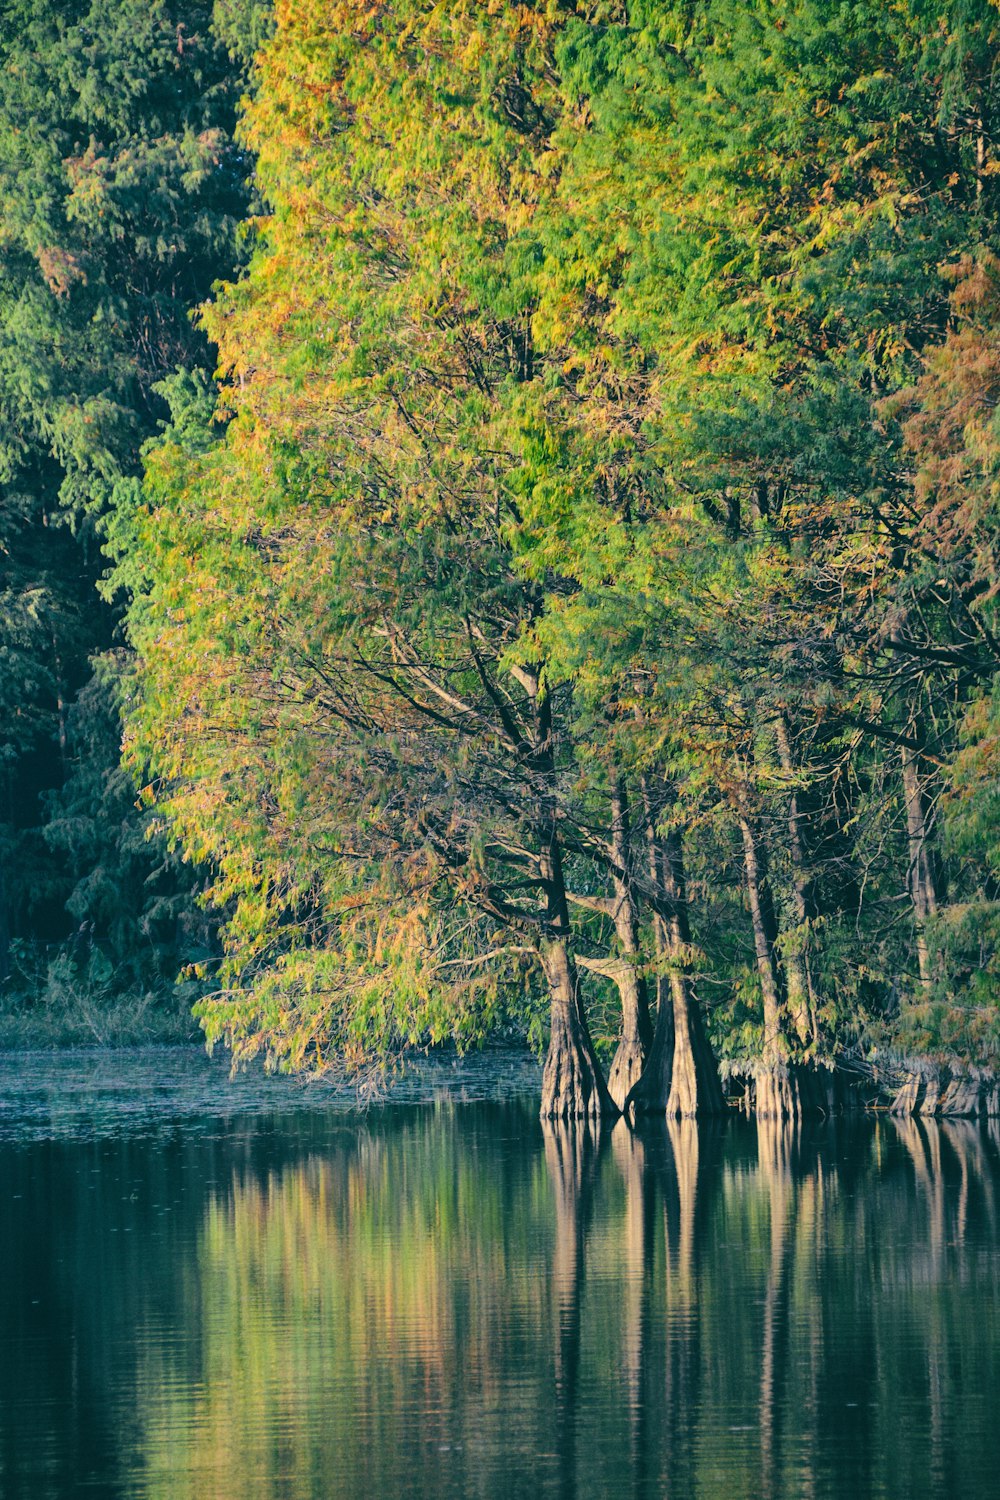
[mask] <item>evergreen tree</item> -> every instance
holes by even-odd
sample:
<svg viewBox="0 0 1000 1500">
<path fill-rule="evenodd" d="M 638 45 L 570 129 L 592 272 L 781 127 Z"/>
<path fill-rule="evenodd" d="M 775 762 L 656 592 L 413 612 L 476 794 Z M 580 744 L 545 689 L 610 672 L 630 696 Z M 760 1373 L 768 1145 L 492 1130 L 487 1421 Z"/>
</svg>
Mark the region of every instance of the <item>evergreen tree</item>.
<svg viewBox="0 0 1000 1500">
<path fill-rule="evenodd" d="M 164 864 L 162 842 L 143 847 L 141 814 L 124 812 L 115 733 L 107 716 L 116 694 L 100 685 L 118 673 L 113 645 L 118 606 L 98 598 L 102 538 L 112 504 L 124 506 L 140 474 L 140 447 L 167 412 L 156 385 L 174 370 L 208 363 L 207 344 L 188 317 L 217 276 L 235 265 L 237 227 L 247 208 L 247 157 L 234 145 L 232 131 L 243 75 L 222 44 L 237 47 L 242 17 L 228 7 L 216 32 L 210 3 L 118 0 L 5 0 L 0 10 L 0 516 L 0 648 L 3 652 L 0 975 L 9 976 L 13 950 L 23 985 L 37 986 L 37 972 L 61 947 L 75 963 L 82 931 L 118 982 L 142 988 L 164 982 L 171 965 L 137 940 L 145 882 Z M 174 876 L 178 896 L 197 889 L 190 876 Z M 123 865 L 111 851 L 135 845 Z M 260 25 L 252 6 L 244 22 Z"/>
</svg>

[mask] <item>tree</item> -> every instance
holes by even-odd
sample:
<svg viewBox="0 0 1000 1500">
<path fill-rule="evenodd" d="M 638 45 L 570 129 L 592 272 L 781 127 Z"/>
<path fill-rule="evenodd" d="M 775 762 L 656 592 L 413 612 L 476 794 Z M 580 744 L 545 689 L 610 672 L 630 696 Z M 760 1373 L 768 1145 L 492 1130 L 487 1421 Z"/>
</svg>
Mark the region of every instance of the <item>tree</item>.
<svg viewBox="0 0 1000 1500">
<path fill-rule="evenodd" d="M 236 259 L 236 230 L 247 209 L 247 158 L 233 143 L 232 131 L 242 78 L 214 33 L 211 3 L 5 0 L 0 17 L 0 313 L 5 333 L 0 358 L 0 557 L 3 572 L 0 647 L 5 653 L 4 696 L 0 974 L 7 978 L 12 938 L 29 988 L 42 952 L 67 943 L 73 959 L 82 915 L 79 880 L 100 880 L 107 848 L 95 828 L 121 816 L 115 733 L 74 733 L 105 695 L 99 683 L 121 655 L 109 657 L 121 605 L 98 598 L 102 537 L 112 503 L 124 504 L 140 473 L 140 447 L 167 412 L 156 386 L 177 367 L 207 364 L 208 346 L 188 314 Z M 117 918 L 97 921 L 103 963 L 134 982 L 134 870 L 142 865 L 151 879 L 165 856 L 156 839 L 118 872 L 130 885 L 103 890 L 102 905 L 121 903 Z M 74 835 L 71 861 L 61 833 L 49 825 L 74 782 L 111 801 L 97 810 L 91 848 Z M 141 985 L 157 985 L 167 977 L 152 956 Z M 141 846 L 142 816 L 132 810 L 127 838 Z M 235 46 L 241 26 L 227 10 L 227 40 Z M 198 884 L 185 875 L 177 890 L 191 897 Z"/>
<path fill-rule="evenodd" d="M 202 1008 L 209 1036 L 289 1062 L 485 1030 L 543 976 L 550 1000 L 545 1112 L 575 1114 L 610 1108 L 586 1021 L 579 970 L 618 990 L 624 1021 L 612 1078 L 617 1105 L 691 1115 L 722 1103 L 713 1045 L 745 1073 L 761 1114 L 792 1115 L 828 1096 L 814 1064 L 896 1037 L 947 977 L 940 918 L 958 891 L 987 884 L 937 847 L 939 789 L 971 773 L 957 739 L 982 732 L 995 666 L 988 606 L 995 556 L 980 516 L 991 470 L 961 413 L 988 409 L 990 380 L 966 377 L 944 270 L 996 236 L 991 144 L 997 12 L 984 2 L 871 10 L 820 1 L 760 4 L 445 7 L 397 0 L 374 15 L 316 4 L 279 7 L 243 132 L 267 206 L 247 275 L 219 291 L 203 322 L 220 351 L 219 438 L 198 398 L 149 453 L 145 496 L 119 500 L 114 536 L 141 668 L 129 750 L 187 857 L 215 865 L 214 900 L 231 911 L 224 988 Z M 963 525 L 983 554 L 973 566 L 960 557 Z"/>
</svg>

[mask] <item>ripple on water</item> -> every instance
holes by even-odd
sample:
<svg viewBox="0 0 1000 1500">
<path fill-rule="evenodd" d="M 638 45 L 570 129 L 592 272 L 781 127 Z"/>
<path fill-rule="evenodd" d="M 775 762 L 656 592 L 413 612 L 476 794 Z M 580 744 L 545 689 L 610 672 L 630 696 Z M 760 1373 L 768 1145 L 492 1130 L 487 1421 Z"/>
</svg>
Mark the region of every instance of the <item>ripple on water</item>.
<svg viewBox="0 0 1000 1500">
<path fill-rule="evenodd" d="M 147 1047 L 113 1051 L 73 1049 L 57 1052 L 0 1052 L 0 1141 L 101 1138 L 183 1125 L 212 1130 L 239 1118 L 293 1114 L 354 1115 L 398 1104 L 453 1103 L 531 1097 L 539 1093 L 540 1063 L 521 1050 L 493 1050 L 460 1058 L 452 1054 L 413 1057 L 381 1090 L 361 1092 L 351 1078 L 300 1079 L 269 1073 L 255 1065 L 231 1077 L 227 1058 L 220 1053 L 211 1058 L 200 1047 Z"/>
</svg>

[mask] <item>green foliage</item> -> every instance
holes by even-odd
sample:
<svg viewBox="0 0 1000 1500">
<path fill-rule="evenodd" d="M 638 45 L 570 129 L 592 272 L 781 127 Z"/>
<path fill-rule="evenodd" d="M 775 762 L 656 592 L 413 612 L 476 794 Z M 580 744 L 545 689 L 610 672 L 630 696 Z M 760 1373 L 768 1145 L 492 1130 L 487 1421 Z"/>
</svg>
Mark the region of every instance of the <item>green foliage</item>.
<svg viewBox="0 0 1000 1500">
<path fill-rule="evenodd" d="M 106 654 L 115 641 L 120 604 L 100 601 L 101 548 L 111 505 L 127 495 L 140 474 L 140 446 L 156 429 L 166 407 L 158 385 L 182 365 L 185 389 L 205 400 L 206 341 L 188 316 L 216 279 L 235 265 L 237 228 L 247 208 L 247 159 L 232 137 L 242 78 L 213 29 L 213 8 L 196 0 L 93 0 L 89 3 L 5 0 L 0 10 L 0 493 L 0 839 L 5 865 L 0 901 L 0 983 L 10 977 L 29 999 L 49 961 L 80 976 L 93 965 L 79 954 L 79 932 L 85 927 L 102 959 L 85 985 L 102 989 L 101 963 L 113 972 L 110 991 L 146 993 L 173 981 L 179 948 L 161 938 L 163 839 L 147 841 L 128 780 L 120 771 L 115 678 L 124 653 Z M 228 45 L 237 49 L 241 18 L 231 10 L 219 19 Z M 174 899 L 193 900 L 199 881 L 173 872 Z"/>
<path fill-rule="evenodd" d="M 218 290 L 202 321 L 219 348 L 220 422 L 212 422 L 208 388 L 182 372 L 158 388 L 173 413 L 138 485 L 119 485 L 111 537 L 140 669 L 127 750 L 185 858 L 213 869 L 211 900 L 227 914 L 222 985 L 200 1008 L 209 1037 L 291 1067 L 453 1035 L 464 1045 L 511 1015 L 537 1017 L 537 958 L 570 932 L 580 963 L 625 957 L 647 977 L 694 979 L 720 1051 L 774 1061 L 896 1041 L 970 1057 L 994 1046 L 996 734 L 995 331 L 997 9 L 983 0 L 934 6 L 755 3 L 441 6 L 396 0 L 373 11 L 309 0 L 277 7 L 275 34 L 258 54 L 242 135 L 264 204 L 246 274 Z M 631 949 L 611 918 L 625 885 L 641 912 Z M 636 814 L 618 849 L 610 811 L 622 788 Z"/>
</svg>

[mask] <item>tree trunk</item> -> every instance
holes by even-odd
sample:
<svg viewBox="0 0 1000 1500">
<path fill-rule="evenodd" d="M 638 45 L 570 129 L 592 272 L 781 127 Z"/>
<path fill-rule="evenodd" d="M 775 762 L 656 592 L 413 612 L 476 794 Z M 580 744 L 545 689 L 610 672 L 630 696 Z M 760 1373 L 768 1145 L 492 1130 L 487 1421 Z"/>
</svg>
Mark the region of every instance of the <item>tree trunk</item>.
<svg viewBox="0 0 1000 1500">
<path fill-rule="evenodd" d="M 550 1039 L 543 1071 L 541 1114 L 546 1119 L 615 1115 L 617 1111 L 608 1093 L 580 1003 L 578 975 L 565 940 L 558 939 L 543 942 L 540 957 L 549 988 L 551 1012 Z"/>
<path fill-rule="evenodd" d="M 546 902 L 540 957 L 550 993 L 550 1039 L 543 1071 L 541 1113 L 544 1118 L 596 1117 L 618 1113 L 610 1096 L 593 1047 L 581 1001 L 578 974 L 569 947 L 570 927 L 560 845 L 557 835 L 555 777 L 551 704 L 547 693 L 536 676 L 535 709 L 535 740 L 531 766 L 538 784 L 537 829 L 540 871 Z"/>
<path fill-rule="evenodd" d="M 797 1073 L 786 1061 L 762 1066 L 758 1071 L 755 1081 L 755 1111 L 758 1119 L 798 1119 L 805 1111 Z"/>
<path fill-rule="evenodd" d="M 612 915 L 620 947 L 627 961 L 617 966 L 614 977 L 621 997 L 623 1020 L 622 1035 L 610 1069 L 608 1087 L 612 1099 L 619 1110 L 624 1108 L 626 1098 L 641 1075 L 653 1041 L 653 1026 L 650 1018 L 647 981 L 637 966 L 640 956 L 638 912 L 631 882 L 628 875 L 630 853 L 628 804 L 625 789 L 616 773 L 612 780 L 611 802 L 612 818 L 612 851 L 617 870 L 613 877 L 614 894 Z"/>
<path fill-rule="evenodd" d="M 927 921 L 937 913 L 939 901 L 937 874 L 930 834 L 930 829 L 919 752 L 904 746 L 901 753 L 903 787 L 906 808 L 909 855 L 908 882 L 913 905 L 920 984 L 927 989 L 936 977 L 926 934 Z"/>
<path fill-rule="evenodd" d="M 670 990 L 673 1012 L 674 1047 L 671 1085 L 665 1112 L 672 1118 L 690 1118 L 702 1114 L 718 1114 L 724 1111 L 724 1100 L 716 1062 L 708 1040 L 701 1011 L 690 976 L 682 966 L 691 942 L 681 834 L 676 830 L 668 834 L 662 853 L 664 891 L 672 909 L 668 927 L 674 961 L 670 976 Z"/>
<path fill-rule="evenodd" d="M 666 988 L 662 988 L 656 1028 L 645 1071 L 626 1100 L 626 1113 L 664 1113 L 673 1118 L 721 1113 L 725 1105 L 717 1066 L 706 1035 L 701 1010 L 684 963 L 691 944 L 681 834 L 674 829 L 663 842 L 656 837 L 654 813 L 644 785 L 644 795 L 651 874 L 662 905 L 671 914 L 662 923 L 662 943 L 671 965 Z"/>
<path fill-rule="evenodd" d="M 657 1114 L 665 1112 L 672 1077 L 674 1044 L 674 1009 L 670 979 L 665 971 L 671 956 L 670 936 L 667 922 L 661 911 L 654 911 L 653 923 L 657 962 L 657 1016 L 653 1039 L 642 1075 L 630 1091 L 624 1106 L 625 1115 L 631 1119 L 638 1114 Z M 662 863 L 659 842 L 656 833 L 656 815 L 648 782 L 644 776 L 641 781 L 648 876 L 653 893 L 663 895 Z"/>
<path fill-rule="evenodd" d="M 742 815 L 739 820 L 743 840 L 748 894 L 758 972 L 762 989 L 764 1029 L 761 1062 L 756 1075 L 756 1111 L 759 1118 L 792 1118 L 801 1112 L 801 1103 L 795 1081 L 788 1067 L 788 1053 L 781 1022 L 783 1004 L 782 977 L 777 958 L 777 926 L 763 855 L 749 821 Z"/>
<path fill-rule="evenodd" d="M 54 634 L 52 638 L 57 717 L 57 737 L 59 748 L 61 774 L 64 784 L 67 778 L 68 736 L 62 662 Z"/>
<path fill-rule="evenodd" d="M 936 1066 L 929 1073 L 925 1074 L 925 1089 L 917 1111 L 923 1116 L 932 1116 L 938 1113 L 942 1094 L 946 1085 L 946 1080 L 942 1075 L 942 1069 Z"/>
<path fill-rule="evenodd" d="M 669 1033 L 668 1065 L 672 1054 L 673 1043 L 672 1022 L 672 1008 L 666 1001 L 669 990 L 669 979 L 667 973 L 667 963 L 670 953 L 670 935 L 666 918 L 661 910 L 654 910 L 653 917 L 654 940 L 657 959 L 657 1017 L 668 1012 L 670 1028 Z M 642 777 L 640 782 L 643 806 L 643 818 L 647 863 L 647 876 L 654 893 L 663 894 L 663 864 L 661 847 L 656 832 L 656 815 L 647 778 Z"/>
<path fill-rule="evenodd" d="M 924 1080 L 920 1073 L 911 1072 L 897 1091 L 894 1098 L 889 1112 L 894 1116 L 905 1117 L 917 1114 L 924 1094 Z"/>
<path fill-rule="evenodd" d="M 785 960 L 788 1011 L 800 1041 L 804 1047 L 817 1041 L 816 1003 L 807 948 L 789 951 Z M 808 891 L 809 883 L 806 864 L 801 812 L 797 792 L 792 788 L 789 798 L 788 815 L 789 845 L 792 873 L 792 896 L 797 925 L 801 934 L 805 936 L 809 913 Z M 779 758 L 783 771 L 792 776 L 795 769 L 787 727 L 783 717 L 779 716 L 776 727 Z"/>
<path fill-rule="evenodd" d="M 673 1118 L 692 1118 L 696 1116 L 721 1114 L 724 1109 L 724 1099 L 716 1062 L 707 1037 L 699 1005 L 694 995 L 689 975 L 677 973 L 671 976 L 671 995 L 674 1029 L 673 1063 L 668 1096 L 665 1107 L 666 1116 Z"/>
<path fill-rule="evenodd" d="M 763 1056 L 767 1062 L 784 1060 L 786 1052 L 781 1026 L 782 988 L 776 951 L 777 928 L 763 856 L 750 823 L 741 816 L 740 825 L 743 841 L 748 894 L 757 967 L 762 990 L 764 1023 Z"/>
<path fill-rule="evenodd" d="M 621 999 L 623 1014 L 623 1030 L 609 1071 L 608 1088 L 611 1098 L 619 1111 L 624 1108 L 626 1098 L 641 1075 L 652 1045 L 653 1029 L 644 1000 L 644 983 L 631 964 L 617 965 L 614 975 Z M 646 1028 L 640 1028 L 638 1018 L 644 1012 L 646 1019 Z"/>
<path fill-rule="evenodd" d="M 0 790 L 2 797 L 0 832 L 0 985 L 9 979 L 11 971 L 11 939 L 9 901 L 6 879 L 6 864 L 13 845 L 11 773 L 9 767 L 0 772 Z"/>
<path fill-rule="evenodd" d="M 953 1075 L 940 1097 L 938 1112 L 941 1117 L 965 1118 L 974 1117 L 980 1113 L 982 1098 L 982 1091 L 978 1075 L 973 1071 Z"/>
</svg>

